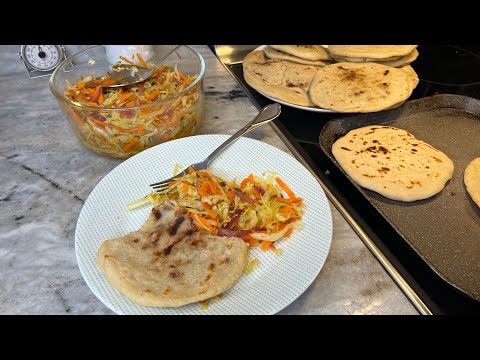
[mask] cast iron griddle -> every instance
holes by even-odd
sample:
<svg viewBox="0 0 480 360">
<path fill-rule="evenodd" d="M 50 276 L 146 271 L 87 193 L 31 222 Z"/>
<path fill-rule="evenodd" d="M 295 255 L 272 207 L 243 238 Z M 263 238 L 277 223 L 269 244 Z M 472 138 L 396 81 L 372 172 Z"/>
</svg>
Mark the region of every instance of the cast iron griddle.
<svg viewBox="0 0 480 360">
<path fill-rule="evenodd" d="M 321 148 L 342 172 L 331 151 L 333 143 L 352 129 L 372 125 L 389 125 L 410 131 L 417 138 L 425 141 L 443 152 L 453 160 L 455 169 L 453 177 L 440 193 L 428 199 L 408 203 L 392 200 L 354 184 L 401 236 L 437 274 L 450 284 L 480 302 L 480 210 L 467 193 L 463 181 L 464 171 L 469 162 L 480 155 L 480 100 L 459 95 L 437 95 L 407 102 L 399 108 L 381 112 L 336 119 L 329 121 L 321 131 L 319 139 Z"/>
</svg>

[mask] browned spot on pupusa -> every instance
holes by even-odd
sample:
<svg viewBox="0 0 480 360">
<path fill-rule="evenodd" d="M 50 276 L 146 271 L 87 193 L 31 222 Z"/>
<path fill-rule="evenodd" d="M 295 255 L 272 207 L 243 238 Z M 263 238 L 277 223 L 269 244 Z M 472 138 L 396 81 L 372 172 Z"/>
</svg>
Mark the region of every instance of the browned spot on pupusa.
<svg viewBox="0 0 480 360">
<path fill-rule="evenodd" d="M 388 153 L 388 149 L 387 149 L 384 147 L 383 146 L 379 146 L 379 150 L 385 154 Z"/>
<path fill-rule="evenodd" d="M 172 292 L 172 289 L 169 287 L 167 287 L 163 292 L 164 295 L 167 295 Z"/>
<path fill-rule="evenodd" d="M 190 243 L 191 246 L 197 248 L 197 247 L 206 248 L 206 244 L 203 240 L 196 238 L 194 238 Z"/>
<path fill-rule="evenodd" d="M 171 252 L 174 244 L 171 244 L 171 245 L 164 249 L 163 251 L 163 255 L 168 256 Z"/>
<path fill-rule="evenodd" d="M 341 149 L 348 151 L 352 151 L 351 150 L 345 147 L 341 147 Z"/>
<path fill-rule="evenodd" d="M 168 231 L 169 235 L 173 236 L 177 233 L 178 229 L 185 219 L 186 218 L 182 216 L 178 218 L 177 218 L 172 226 Z"/>
<path fill-rule="evenodd" d="M 176 277 L 180 276 L 180 272 L 178 270 L 174 270 L 170 272 L 169 275 L 172 278 L 178 278 Z"/>
<path fill-rule="evenodd" d="M 199 282 L 200 286 L 204 286 L 210 279 L 212 276 L 211 274 L 207 274 L 207 275 L 204 279 Z"/>
<path fill-rule="evenodd" d="M 154 216 L 158 221 L 161 218 L 162 214 L 160 210 L 156 208 L 152 210 L 154 214 Z"/>
</svg>

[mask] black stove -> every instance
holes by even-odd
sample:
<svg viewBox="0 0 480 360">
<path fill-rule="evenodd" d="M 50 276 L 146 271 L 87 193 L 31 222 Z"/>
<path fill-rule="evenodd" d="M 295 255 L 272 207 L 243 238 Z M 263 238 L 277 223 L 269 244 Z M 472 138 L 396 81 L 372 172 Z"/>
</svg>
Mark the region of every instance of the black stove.
<svg viewBox="0 0 480 360">
<path fill-rule="evenodd" d="M 414 292 L 413 298 L 401 285 L 402 289 L 421 313 L 445 314 L 480 313 L 480 302 L 467 297 L 441 279 L 410 247 L 341 172 L 335 166 L 320 149 L 318 137 L 325 123 L 332 119 L 347 116 L 342 114 L 309 112 L 282 105 L 282 114 L 275 122 L 275 127 L 280 136 L 287 140 L 292 151 L 298 156 L 313 170 L 324 186 L 329 197 L 348 221 L 355 224 L 353 227 L 363 240 L 367 238 L 381 254 L 373 252 L 377 259 L 386 258 L 388 264 L 394 267 L 393 279 L 400 285 L 407 283 L 406 288 Z M 421 81 L 409 99 L 415 99 L 442 93 L 459 94 L 480 99 L 480 45 L 427 45 L 417 47 L 420 54 L 413 66 Z M 223 62 L 227 68 L 240 84 L 258 109 L 272 102 L 247 85 L 243 77 L 242 65 L 240 61 Z M 401 279 L 396 278 L 395 274 L 400 275 Z"/>
</svg>

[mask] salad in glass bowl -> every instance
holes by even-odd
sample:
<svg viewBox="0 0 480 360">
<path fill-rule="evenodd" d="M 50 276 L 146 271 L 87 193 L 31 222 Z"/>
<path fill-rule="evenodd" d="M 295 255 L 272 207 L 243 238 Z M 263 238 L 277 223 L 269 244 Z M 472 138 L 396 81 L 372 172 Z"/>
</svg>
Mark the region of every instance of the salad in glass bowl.
<svg viewBox="0 0 480 360">
<path fill-rule="evenodd" d="M 147 148 L 166 141 L 195 134 L 203 120 L 204 112 L 204 100 L 203 79 L 206 66 L 201 55 L 189 46 L 181 46 L 154 68 L 152 76 L 141 82 L 127 86 L 109 87 L 120 79 L 108 76 L 117 69 L 128 67 L 134 68 L 139 67 L 152 69 L 156 63 L 155 59 L 161 59 L 173 47 L 165 46 L 153 46 L 154 54 L 147 64 L 139 52 L 130 58 L 121 57 L 116 64 L 110 64 L 107 59 L 105 46 L 93 46 L 65 60 L 54 72 L 50 81 L 50 88 L 70 122 L 71 127 L 76 135 L 87 148 L 104 155 L 120 158 L 127 158 Z"/>
</svg>

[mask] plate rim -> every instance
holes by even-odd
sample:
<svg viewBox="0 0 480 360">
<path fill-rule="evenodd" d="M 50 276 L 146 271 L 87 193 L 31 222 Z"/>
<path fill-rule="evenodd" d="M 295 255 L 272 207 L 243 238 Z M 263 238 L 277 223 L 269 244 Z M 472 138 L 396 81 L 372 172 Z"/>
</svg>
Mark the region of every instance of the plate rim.
<svg viewBox="0 0 480 360">
<path fill-rule="evenodd" d="M 127 315 L 131 313 L 121 311 L 120 309 L 109 302 L 93 285 L 86 274 L 87 268 L 79 255 L 79 229 L 79 224 L 87 204 L 91 201 L 91 196 L 99 186 L 109 178 L 115 175 L 126 162 L 133 158 L 148 152 L 156 152 L 162 145 L 178 141 L 187 141 L 192 138 L 209 138 L 216 137 L 225 140 L 231 136 L 227 134 L 200 134 L 174 140 L 154 146 L 141 152 L 122 162 L 109 171 L 95 186 L 89 194 L 78 216 L 75 229 L 75 239 L 74 244 L 76 260 L 81 274 L 88 287 L 101 303 L 113 312 L 120 315 Z M 328 214 L 328 222 L 323 224 L 324 228 L 328 227 L 328 240 L 326 243 L 326 248 L 325 257 L 318 267 L 299 292 L 286 301 L 280 308 L 273 308 L 264 314 L 273 315 L 283 310 L 305 293 L 319 275 L 325 264 L 329 254 L 333 237 L 333 214 L 328 199 L 323 188 L 307 168 L 293 156 L 285 151 L 275 146 L 259 140 L 248 137 L 243 137 L 238 140 L 256 143 L 259 145 L 270 147 L 276 151 L 279 151 L 290 157 L 293 162 L 302 167 L 307 171 L 318 186 L 318 188 L 326 202 L 326 210 Z M 105 279 L 109 286 L 118 291 L 112 287 L 110 283 Z M 143 305 L 135 304 L 138 307 Z M 157 315 L 165 315 L 163 314 L 154 314 Z"/>
</svg>

